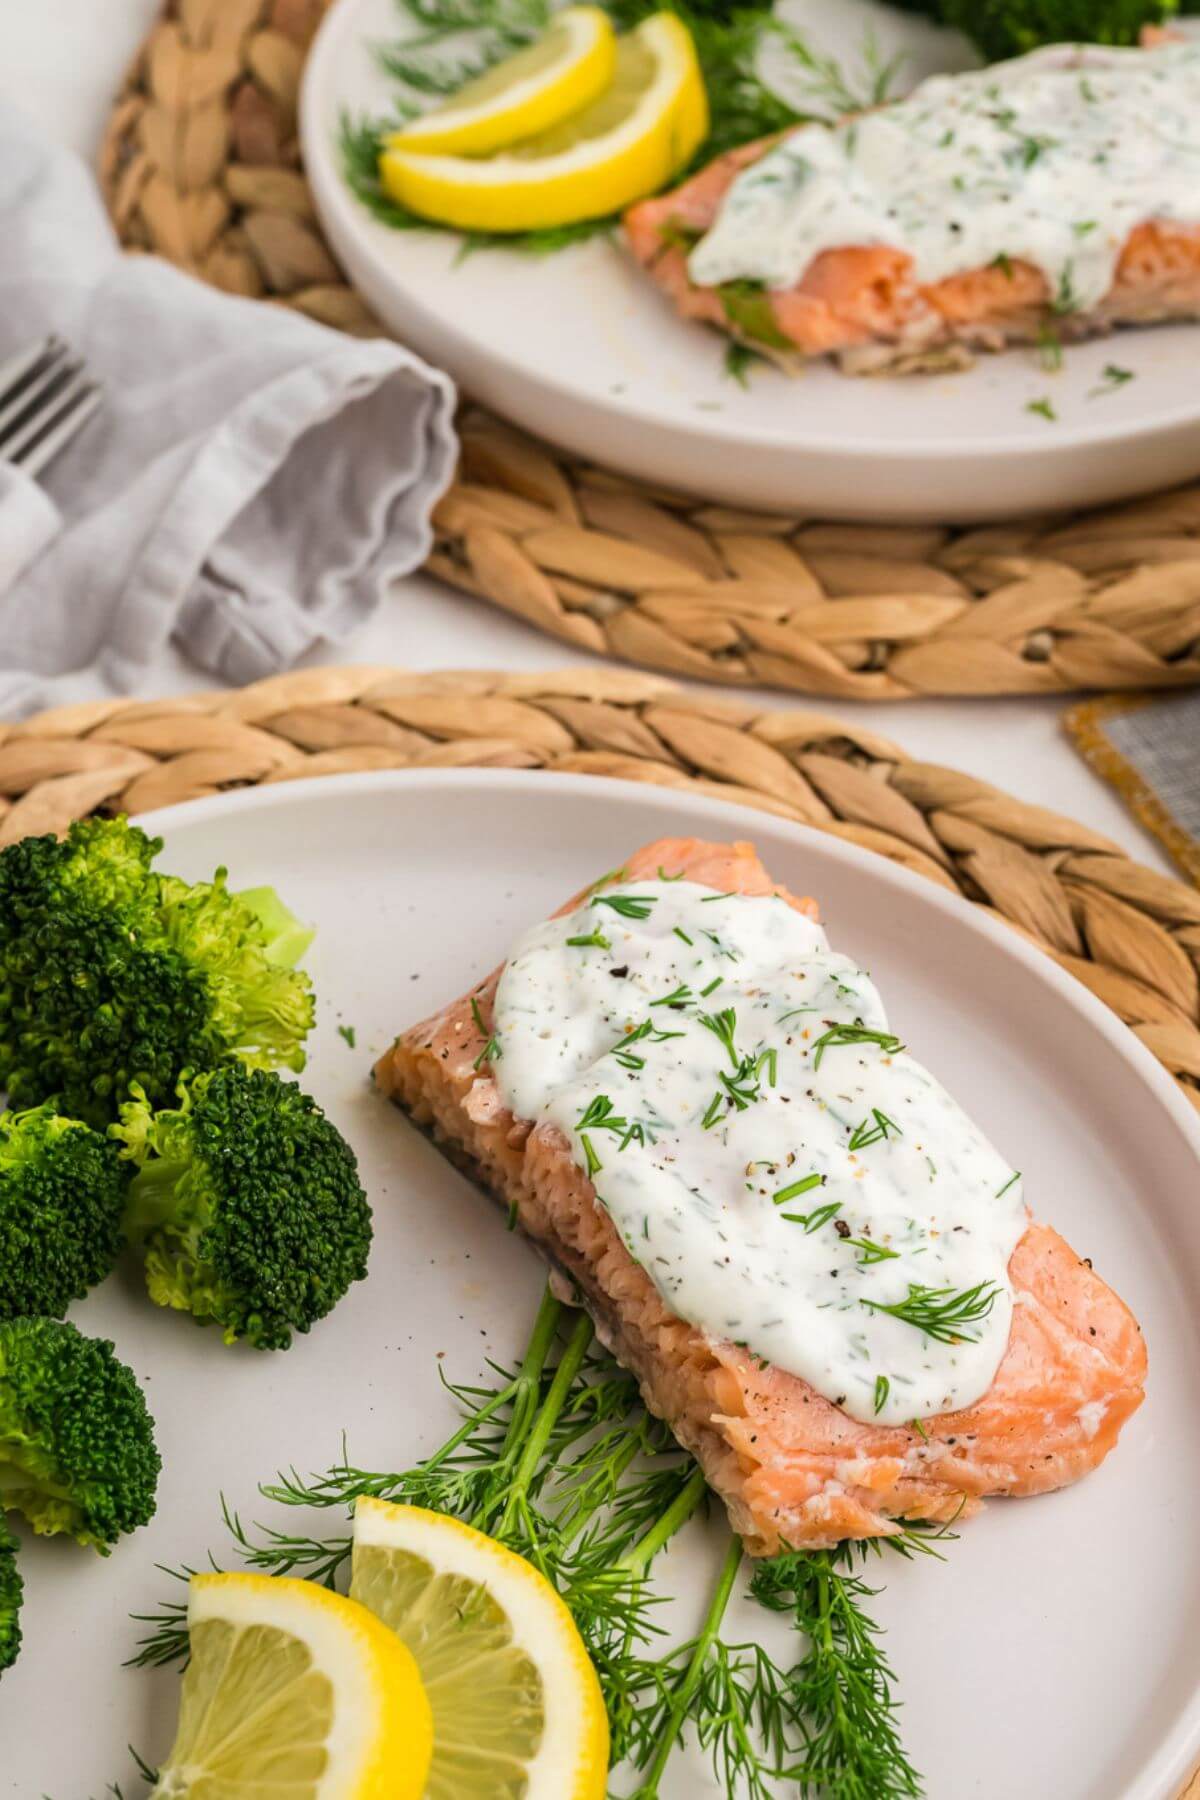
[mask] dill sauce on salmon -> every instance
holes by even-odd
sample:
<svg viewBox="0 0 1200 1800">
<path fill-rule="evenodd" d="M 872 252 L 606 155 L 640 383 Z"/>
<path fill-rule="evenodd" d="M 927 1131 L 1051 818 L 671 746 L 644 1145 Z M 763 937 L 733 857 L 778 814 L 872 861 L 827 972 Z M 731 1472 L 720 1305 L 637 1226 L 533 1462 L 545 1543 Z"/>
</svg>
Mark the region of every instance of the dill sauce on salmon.
<svg viewBox="0 0 1200 1800">
<path fill-rule="evenodd" d="M 921 286 L 1019 258 L 1043 272 L 1056 310 L 1064 314 L 1096 307 L 1109 291 L 1128 235 L 1144 220 L 1200 223 L 1200 43 L 1193 41 L 1143 49 L 1056 46 L 986 70 L 928 79 L 906 100 L 831 127 L 817 124 L 796 130 L 732 181 L 714 223 L 689 255 L 688 274 L 701 286 L 748 279 L 774 290 L 793 287 L 822 252 L 849 246 L 887 246 L 908 254 Z"/>
<path fill-rule="evenodd" d="M 830 948 L 822 928 L 778 897 L 716 893 L 688 880 L 619 881 L 524 935 L 505 966 L 496 995 L 490 1066 L 504 1104 L 515 1116 L 561 1129 L 626 1246 L 672 1311 L 709 1337 L 741 1344 L 763 1362 L 799 1376 L 856 1420 L 896 1425 L 971 1406 L 990 1388 L 1008 1343 L 1013 1301 L 1007 1264 L 1028 1223 L 1018 1176 L 939 1083 L 892 1036 L 879 994 L 863 970 Z"/>
</svg>

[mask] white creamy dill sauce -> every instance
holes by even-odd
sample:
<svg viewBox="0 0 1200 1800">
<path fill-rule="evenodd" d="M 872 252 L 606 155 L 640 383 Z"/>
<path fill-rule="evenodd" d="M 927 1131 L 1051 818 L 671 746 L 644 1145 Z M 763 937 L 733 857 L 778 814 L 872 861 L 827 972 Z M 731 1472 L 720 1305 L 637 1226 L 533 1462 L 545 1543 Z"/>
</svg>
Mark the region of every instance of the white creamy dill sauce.
<svg viewBox="0 0 1200 1800">
<path fill-rule="evenodd" d="M 1149 50 L 1056 46 L 986 70 L 927 80 L 905 101 L 835 126 L 811 125 L 795 131 L 732 182 L 713 227 L 690 253 L 690 277 L 704 286 L 749 279 L 778 290 L 796 286 L 820 252 L 848 246 L 890 246 L 910 255 L 918 284 L 926 285 L 1007 259 L 1027 261 L 1045 274 L 1056 309 L 1064 313 L 1095 307 L 1111 286 L 1122 247 L 1134 226 L 1152 219 L 1200 224 L 1200 43 L 1193 41 Z"/>
<path fill-rule="evenodd" d="M 893 1425 L 970 1405 L 988 1390 L 1006 1347 L 1013 1303 L 1006 1265 L 1027 1224 L 1020 1179 L 933 1076 L 895 1044 L 876 987 L 850 959 L 830 949 L 822 929 L 779 898 L 727 896 L 686 881 L 615 882 L 566 916 L 538 925 L 521 939 L 502 974 L 496 998 L 492 1072 L 512 1113 L 562 1129 L 626 1246 L 671 1309 L 713 1339 L 733 1340 L 764 1361 L 800 1376 L 856 1419 Z M 941 1335 L 876 1308 L 898 1304 L 918 1320 L 951 1312 Z"/>
</svg>

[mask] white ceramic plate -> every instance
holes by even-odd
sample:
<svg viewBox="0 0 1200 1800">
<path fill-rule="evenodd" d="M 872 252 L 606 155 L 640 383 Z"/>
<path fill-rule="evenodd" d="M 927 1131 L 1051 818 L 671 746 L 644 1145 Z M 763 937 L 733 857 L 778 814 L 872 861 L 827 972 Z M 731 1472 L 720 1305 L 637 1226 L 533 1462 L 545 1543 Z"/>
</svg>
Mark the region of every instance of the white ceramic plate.
<svg viewBox="0 0 1200 1800">
<path fill-rule="evenodd" d="M 1071 348 L 1060 373 L 1048 374 L 1030 350 L 981 359 L 968 373 L 857 381 L 817 364 L 796 380 L 760 363 L 742 389 L 724 373 L 724 341 L 706 327 L 682 323 L 618 244 L 597 240 L 540 260 L 493 249 L 456 263 L 458 240 L 445 232 L 398 232 L 376 221 L 355 200 L 342 179 L 336 135 L 341 114 L 388 116 L 394 94 L 371 49 L 400 35 L 395 0 L 341 0 L 327 17 L 307 65 L 300 113 L 306 167 L 323 225 L 353 281 L 396 334 L 450 373 L 476 398 L 556 444 L 644 479 L 734 503 L 849 518 L 980 519 L 1104 502 L 1168 485 L 1200 474 L 1200 392 L 1195 379 L 1200 327 L 1178 325 Z M 885 56 L 903 48 L 911 78 L 964 62 L 963 41 L 870 0 L 783 0 L 813 42 L 855 65 L 867 25 L 875 29 Z M 1097 396 L 1105 365 L 1115 361 L 1137 378 Z M 1057 423 L 1025 410 L 1046 395 L 1052 399 Z"/>
<path fill-rule="evenodd" d="M 400 1028 L 461 992 L 504 956 L 515 934 L 635 846 L 660 834 L 753 835 L 769 867 L 794 888 L 819 894 L 833 937 L 870 966 L 903 1033 L 1025 1173 L 1030 1202 L 1110 1278 L 1144 1323 L 1150 1351 L 1149 1397 L 1104 1468 L 1073 1489 L 1039 1500 L 994 1503 L 948 1547 L 947 1562 L 885 1560 L 878 1609 L 901 1686 L 905 1738 L 934 1800 L 1169 1800 L 1200 1748 L 1200 1543 L 1193 1512 L 1200 1481 L 1200 1211 L 1195 1204 L 1200 1125 L 1132 1033 L 1045 958 L 961 900 L 839 840 L 710 801 L 589 779 L 506 772 L 361 775 L 271 788 L 182 807 L 158 816 L 169 866 L 194 879 L 227 862 L 234 885 L 272 882 L 319 932 L 309 959 L 320 1005 L 306 1081 L 356 1147 L 378 1222 L 370 1279 L 286 1355 L 225 1348 L 216 1334 L 148 1305 L 123 1269 L 72 1313 L 82 1328 L 110 1335 L 146 1382 L 165 1460 L 157 1519 L 105 1561 L 58 1541 L 27 1549 L 27 1648 L 0 1688 L 0 1796 L 78 1800 L 129 1774 L 126 1743 L 160 1757 L 174 1725 L 175 1677 L 120 1670 L 136 1636 L 126 1614 L 151 1608 L 169 1587 L 154 1564 L 198 1563 L 223 1544 L 216 1508 L 219 1489 L 249 1519 L 268 1514 L 254 1487 L 281 1466 L 323 1467 L 336 1458 L 344 1429 L 352 1458 L 368 1468 L 406 1467 L 448 1434 L 453 1416 L 437 1374 L 473 1381 L 488 1356 L 509 1360 L 522 1348 L 543 1278 L 538 1259 L 467 1182 L 367 1086 L 369 1066 Z M 695 1527 L 663 1566 L 680 1598 L 679 1624 L 695 1622 L 719 1551 L 715 1528 Z M 701 1800 L 716 1794 L 700 1760 L 679 1759 L 663 1800 Z M 786 1632 L 755 1606 L 734 1624 L 786 1649 Z M 357 1028 L 354 1051 L 336 1033 L 339 1022 Z"/>
</svg>

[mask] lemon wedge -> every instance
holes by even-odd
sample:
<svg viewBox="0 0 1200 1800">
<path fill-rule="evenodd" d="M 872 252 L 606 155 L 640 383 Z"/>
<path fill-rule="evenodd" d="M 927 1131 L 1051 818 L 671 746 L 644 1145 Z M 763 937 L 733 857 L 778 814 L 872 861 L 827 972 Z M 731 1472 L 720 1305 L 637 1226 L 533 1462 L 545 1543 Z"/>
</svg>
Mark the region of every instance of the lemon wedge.
<svg viewBox="0 0 1200 1800">
<path fill-rule="evenodd" d="M 401 149 L 428 154 L 483 155 L 545 131 L 595 100 L 611 84 L 616 60 L 616 36 L 608 16 L 596 6 L 570 6 L 557 15 L 540 39 L 468 82 L 449 99 L 404 127 L 389 141 Z"/>
<path fill-rule="evenodd" d="M 351 1594 L 396 1632 L 416 1660 L 433 1711 L 434 1749 L 425 1792 L 426 1800 L 604 1800 L 608 1765 L 608 1726 L 598 1678 L 565 1604 L 531 1564 L 460 1521 L 430 1511 L 364 1497 L 356 1502 Z"/>
<path fill-rule="evenodd" d="M 175 1745 L 160 1771 L 152 1800 L 258 1800 L 269 1791 L 272 1800 L 420 1800 L 429 1766 L 432 1731 L 430 1710 L 414 1661 L 399 1639 L 361 1606 L 309 1581 L 249 1574 L 211 1574 L 191 1578 L 188 1608 L 190 1660 L 184 1677 Z"/>
<path fill-rule="evenodd" d="M 419 153 L 396 138 L 380 156 L 380 178 L 385 189 L 396 201 L 421 217 L 461 229 L 505 233 L 558 226 L 608 215 L 663 187 L 688 162 L 707 132 L 708 102 L 691 35 L 676 15 L 658 12 L 617 41 L 614 77 L 602 95 L 557 125 L 484 160 Z"/>
</svg>

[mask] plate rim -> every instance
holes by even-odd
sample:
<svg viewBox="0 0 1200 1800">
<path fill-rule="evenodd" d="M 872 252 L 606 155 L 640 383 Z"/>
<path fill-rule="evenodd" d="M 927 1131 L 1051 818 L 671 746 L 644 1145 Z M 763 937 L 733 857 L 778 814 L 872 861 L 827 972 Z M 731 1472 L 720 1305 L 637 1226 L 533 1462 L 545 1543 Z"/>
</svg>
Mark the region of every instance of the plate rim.
<svg viewBox="0 0 1200 1800">
<path fill-rule="evenodd" d="M 1185 1147 L 1200 1164 L 1200 1119 L 1178 1092 L 1171 1078 L 1133 1031 L 1081 983 L 1005 923 L 998 921 L 963 897 L 873 851 L 806 824 L 765 812 L 753 816 L 800 847 L 817 845 L 834 862 L 925 902 L 934 915 L 951 915 L 1023 967 L 1099 1032 L 1165 1111 Z M 282 809 L 322 796 L 334 800 L 390 792 L 490 791 L 526 800 L 548 793 L 544 770 L 436 767 L 358 771 L 263 784 L 175 803 L 134 817 L 133 823 L 153 833 L 228 815 Z M 737 825 L 746 830 L 753 810 L 731 799 L 654 787 L 641 782 L 572 772 L 555 773 L 554 792 L 584 800 L 605 796 L 634 806 L 656 801 L 679 812 L 681 823 Z M 1123 1790 L 1119 1800 L 1176 1800 L 1200 1758 L 1200 1690 L 1182 1703 L 1158 1742 L 1143 1759 L 1134 1783 Z"/>
<path fill-rule="evenodd" d="M 985 435 L 906 441 L 860 435 L 807 436 L 800 429 L 804 409 L 795 409 L 796 428 L 774 429 L 751 421 L 726 431 L 710 416 L 666 417 L 634 394 L 582 393 L 557 376 L 529 366 L 528 360 L 489 348 L 486 355 L 509 379 L 525 380 L 557 403 L 582 404 L 606 416 L 612 426 L 644 426 L 684 433 L 711 448 L 734 449 L 740 444 L 757 451 L 780 451 L 837 462 L 867 458 L 909 466 L 916 462 L 975 457 L 1006 463 L 1037 456 L 1051 466 L 1074 453 L 1127 445 L 1200 426 L 1200 396 L 1137 424 L 1105 423 L 1065 426 L 1048 442 L 1031 425 L 1024 435 L 995 440 Z M 336 55 L 368 0 L 339 0 L 327 10 L 310 47 L 301 78 L 298 121 L 304 166 L 322 224 L 335 240 L 344 234 L 371 266 L 373 278 L 403 297 L 403 304 L 452 341 L 465 358 L 480 354 L 476 344 L 397 277 L 378 245 L 375 233 L 387 229 L 369 216 L 344 183 L 328 133 L 325 87 Z M 427 238 L 438 230 L 433 227 L 414 229 Z M 666 323 L 691 328 L 670 314 Z M 574 247 L 556 253 L 571 258 Z M 1200 334 L 1200 322 L 1190 327 Z"/>
</svg>

